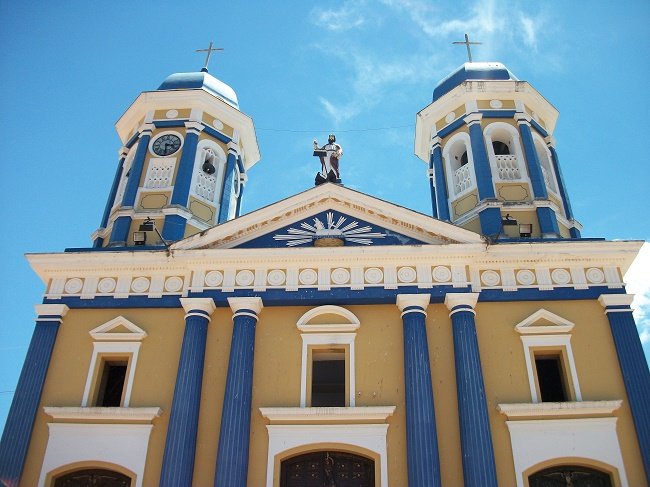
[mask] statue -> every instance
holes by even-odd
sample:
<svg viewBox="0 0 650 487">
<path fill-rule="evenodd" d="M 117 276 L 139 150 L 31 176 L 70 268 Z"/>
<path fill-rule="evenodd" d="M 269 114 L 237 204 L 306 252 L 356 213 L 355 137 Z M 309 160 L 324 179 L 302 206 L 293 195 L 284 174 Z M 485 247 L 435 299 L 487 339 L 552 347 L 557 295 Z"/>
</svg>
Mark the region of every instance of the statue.
<svg viewBox="0 0 650 487">
<path fill-rule="evenodd" d="M 320 157 L 321 167 L 321 171 L 316 176 L 315 181 L 315 185 L 319 185 L 326 182 L 341 183 L 339 168 L 339 161 L 343 153 L 341 146 L 336 143 L 336 138 L 334 134 L 330 134 L 328 138 L 328 143 L 321 147 L 318 146 L 318 142 L 315 140 L 313 141 L 314 149 L 313 155 Z"/>
</svg>

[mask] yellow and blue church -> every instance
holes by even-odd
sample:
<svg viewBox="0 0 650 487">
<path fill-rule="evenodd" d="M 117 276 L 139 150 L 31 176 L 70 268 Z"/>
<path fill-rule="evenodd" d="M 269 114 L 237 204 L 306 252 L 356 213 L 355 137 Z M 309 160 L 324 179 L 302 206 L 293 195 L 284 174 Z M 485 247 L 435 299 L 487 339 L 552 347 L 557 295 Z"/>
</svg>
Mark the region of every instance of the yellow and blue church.
<svg viewBox="0 0 650 487">
<path fill-rule="evenodd" d="M 123 145 L 101 223 L 88 248 L 72 248 L 60 253 L 28 254 L 27 260 L 46 286 L 42 303 L 36 305 L 35 328 L 0 445 L 0 484 L 6 487 L 148 486 L 281 487 L 642 487 L 650 474 L 650 376 L 622 278 L 640 248 L 642 242 L 583 238 L 572 210 L 553 136 L 559 112 L 528 82 L 519 80 L 502 63 L 465 63 L 435 86 L 432 103 L 416 114 L 415 154 L 426 163 L 432 211 L 425 215 L 326 180 L 301 193 L 244 215 L 240 209 L 249 171 L 261 158 L 252 119 L 241 111 L 235 91 L 206 71 L 172 74 L 155 90 L 142 92 L 115 125 Z M 324 160 L 336 146 L 331 144 L 315 151 Z"/>
</svg>

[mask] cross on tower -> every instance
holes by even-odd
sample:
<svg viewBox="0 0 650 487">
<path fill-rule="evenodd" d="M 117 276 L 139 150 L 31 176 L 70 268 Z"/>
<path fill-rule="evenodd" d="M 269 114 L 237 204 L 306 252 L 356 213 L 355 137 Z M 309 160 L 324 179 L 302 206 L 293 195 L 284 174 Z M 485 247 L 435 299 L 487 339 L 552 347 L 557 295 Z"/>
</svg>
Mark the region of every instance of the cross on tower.
<svg viewBox="0 0 650 487">
<path fill-rule="evenodd" d="M 483 43 L 479 42 L 470 42 L 469 40 L 468 33 L 463 36 L 465 37 L 465 41 L 455 41 L 451 43 L 454 44 L 462 44 L 466 45 L 468 57 L 470 64 L 472 61 L 473 63 L 471 54 L 470 45 L 479 45 Z"/>
<path fill-rule="evenodd" d="M 194 51 L 197 52 L 207 52 L 206 56 L 205 65 L 201 70 L 201 71 L 206 72 L 208 72 L 208 66 L 212 52 L 221 51 L 225 50 L 222 48 L 213 48 L 213 43 L 211 40 L 207 49 L 201 49 Z"/>
</svg>

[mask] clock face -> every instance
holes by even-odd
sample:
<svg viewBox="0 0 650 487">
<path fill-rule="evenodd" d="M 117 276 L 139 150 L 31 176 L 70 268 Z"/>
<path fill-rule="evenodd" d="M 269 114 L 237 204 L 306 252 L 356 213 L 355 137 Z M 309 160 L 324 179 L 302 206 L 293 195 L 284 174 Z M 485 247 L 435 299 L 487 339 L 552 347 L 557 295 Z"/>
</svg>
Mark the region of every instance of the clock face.
<svg viewBox="0 0 650 487">
<path fill-rule="evenodd" d="M 180 148 L 181 144 L 181 140 L 178 136 L 171 134 L 165 134 L 156 139 L 153 143 L 152 148 L 153 152 L 157 155 L 162 156 L 168 156 L 176 152 Z"/>
</svg>

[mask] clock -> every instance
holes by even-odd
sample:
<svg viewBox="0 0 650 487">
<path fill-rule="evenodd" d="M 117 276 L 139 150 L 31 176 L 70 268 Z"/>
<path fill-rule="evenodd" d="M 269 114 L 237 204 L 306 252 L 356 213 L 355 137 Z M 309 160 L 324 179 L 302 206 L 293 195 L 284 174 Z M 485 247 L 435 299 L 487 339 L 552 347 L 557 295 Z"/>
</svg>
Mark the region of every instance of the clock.
<svg viewBox="0 0 650 487">
<path fill-rule="evenodd" d="M 181 144 L 181 139 L 177 135 L 171 134 L 166 134 L 159 137 L 154 141 L 152 145 L 152 149 L 155 154 L 159 156 L 168 156 L 176 152 L 180 148 Z"/>
</svg>

